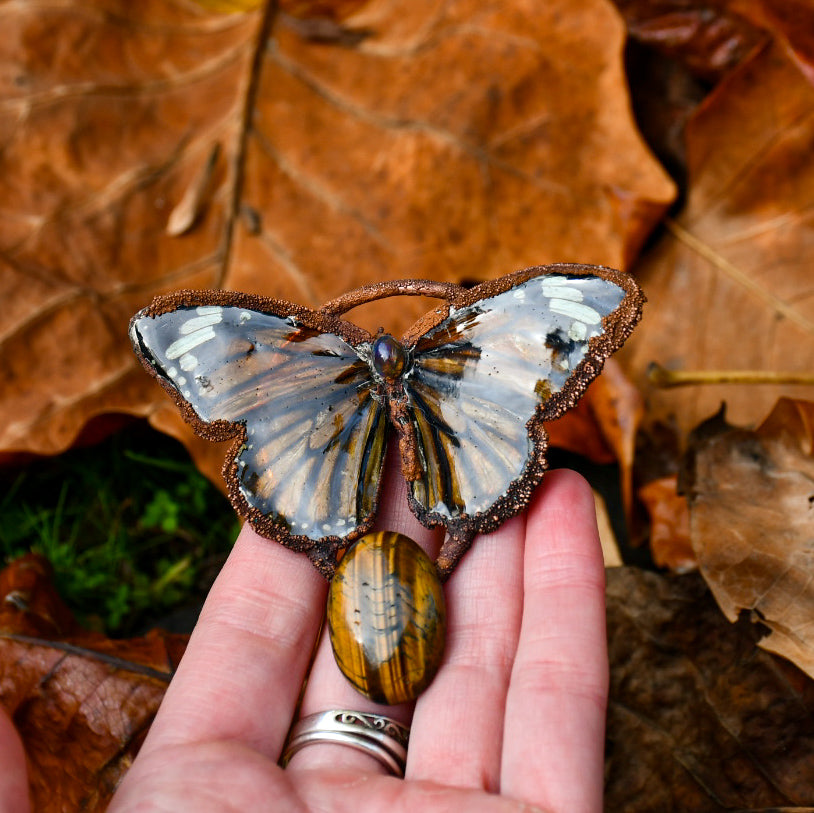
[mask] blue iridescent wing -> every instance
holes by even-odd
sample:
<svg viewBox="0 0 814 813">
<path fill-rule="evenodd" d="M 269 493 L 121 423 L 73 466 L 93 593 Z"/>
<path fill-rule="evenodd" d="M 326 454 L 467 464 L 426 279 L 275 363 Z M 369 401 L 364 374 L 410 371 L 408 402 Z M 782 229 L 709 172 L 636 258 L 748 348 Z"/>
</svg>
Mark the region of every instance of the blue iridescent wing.
<svg viewBox="0 0 814 813">
<path fill-rule="evenodd" d="M 418 339 L 412 349 L 412 369 L 404 379 L 422 475 L 411 483 L 412 508 L 423 522 L 445 525 L 451 532 L 487 532 L 524 507 L 543 473 L 546 436 L 541 422 L 557 417 L 575 402 L 600 369 L 607 356 L 620 346 L 638 319 L 643 297 L 627 276 L 609 270 L 572 266 L 558 266 L 529 270 L 502 284 L 503 290 L 452 310 L 449 316 Z"/>
<path fill-rule="evenodd" d="M 318 566 L 327 557 L 326 572 L 331 570 L 336 552 L 369 527 L 375 510 L 385 447 L 386 417 L 371 380 L 369 367 L 343 336 L 305 325 L 295 316 L 263 312 L 249 307 L 190 303 L 161 312 L 155 305 L 137 315 L 131 323 L 131 339 L 138 355 L 173 396 L 199 434 L 214 440 L 237 434 L 240 438 L 224 469 L 234 507 L 263 534 L 309 554 Z"/>
</svg>

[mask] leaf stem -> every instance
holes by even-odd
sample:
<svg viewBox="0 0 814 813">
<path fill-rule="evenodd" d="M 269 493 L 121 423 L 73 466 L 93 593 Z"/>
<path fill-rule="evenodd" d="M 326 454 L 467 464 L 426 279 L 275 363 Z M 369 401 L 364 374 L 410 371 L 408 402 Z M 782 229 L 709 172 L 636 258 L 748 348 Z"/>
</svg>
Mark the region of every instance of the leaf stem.
<svg viewBox="0 0 814 813">
<path fill-rule="evenodd" d="M 814 375 L 801 373 L 754 370 L 670 370 L 653 361 L 649 366 L 647 374 L 649 383 L 660 388 L 716 384 L 749 384 L 794 385 L 807 386 L 814 385 Z"/>
<path fill-rule="evenodd" d="M 152 584 L 151 589 L 154 594 L 159 594 L 174 582 L 178 581 L 181 577 L 190 567 L 192 561 L 190 556 L 186 556 L 181 559 L 170 566 L 165 573 Z"/>
</svg>

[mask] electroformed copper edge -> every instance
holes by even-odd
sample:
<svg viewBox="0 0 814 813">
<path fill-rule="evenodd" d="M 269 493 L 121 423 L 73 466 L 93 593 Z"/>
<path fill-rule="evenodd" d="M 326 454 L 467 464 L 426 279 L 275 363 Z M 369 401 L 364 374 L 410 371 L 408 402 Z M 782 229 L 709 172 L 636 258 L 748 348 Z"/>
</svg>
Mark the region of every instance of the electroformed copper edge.
<svg viewBox="0 0 814 813">
<path fill-rule="evenodd" d="M 521 473 L 488 511 L 451 519 L 424 509 L 407 491 L 411 511 L 426 528 L 444 526 L 448 533 L 435 563 L 442 581 L 447 579 L 478 533 L 491 533 L 526 508 L 547 467 L 545 456 L 549 442 L 543 423 L 556 419 L 576 404 L 592 380 L 599 375 L 608 357 L 621 347 L 641 318 L 645 295 L 630 275 L 608 267 L 577 264 L 554 264 L 523 269 L 468 289 L 451 283 L 411 279 L 376 283 L 361 287 L 332 300 L 316 311 L 287 301 L 245 293 L 216 290 L 183 290 L 160 296 L 131 319 L 131 327 L 142 316 L 158 316 L 180 308 L 211 305 L 248 308 L 285 318 L 292 317 L 307 328 L 335 333 L 354 347 L 373 338 L 367 331 L 339 317 L 348 310 L 379 299 L 400 295 L 437 297 L 448 303 L 427 313 L 406 331 L 401 340 L 406 347 L 450 316 L 452 312 L 501 293 L 532 278 L 553 274 L 601 277 L 619 286 L 626 293 L 620 305 L 603 320 L 603 333 L 589 340 L 587 353 L 559 391 L 538 407 L 526 425 L 533 449 Z M 331 580 L 342 552 L 373 527 L 381 486 L 381 476 L 372 512 L 346 537 L 327 536 L 317 539 L 291 534 L 283 524 L 248 504 L 239 488 L 236 457 L 247 437 L 244 425 L 221 420 L 208 423 L 201 420 L 174 387 L 160 375 L 133 340 L 134 349 L 143 366 L 165 389 L 195 432 L 205 439 L 219 442 L 235 438 L 222 469 L 230 501 L 235 509 L 259 534 L 307 557 L 325 578 Z M 416 470 L 417 460 L 411 459 L 402 461 L 403 472 L 408 477 Z M 416 452 L 408 444 L 401 451 L 412 457 Z M 392 424 L 388 429 L 388 443 L 394 434 Z"/>
</svg>

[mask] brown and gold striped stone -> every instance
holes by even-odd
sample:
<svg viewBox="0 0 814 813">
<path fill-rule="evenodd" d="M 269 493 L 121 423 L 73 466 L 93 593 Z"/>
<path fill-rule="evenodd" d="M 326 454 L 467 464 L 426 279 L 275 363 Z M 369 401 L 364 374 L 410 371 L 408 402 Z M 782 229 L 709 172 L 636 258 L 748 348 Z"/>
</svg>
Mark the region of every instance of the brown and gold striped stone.
<svg viewBox="0 0 814 813">
<path fill-rule="evenodd" d="M 443 591 L 434 563 L 412 539 L 394 532 L 377 532 L 362 537 L 343 557 L 331 582 L 328 600 L 329 632 L 335 658 L 342 672 L 357 690 L 377 703 L 394 704 L 414 699 L 430 684 L 440 664 L 444 650 L 446 613 Z"/>
</svg>

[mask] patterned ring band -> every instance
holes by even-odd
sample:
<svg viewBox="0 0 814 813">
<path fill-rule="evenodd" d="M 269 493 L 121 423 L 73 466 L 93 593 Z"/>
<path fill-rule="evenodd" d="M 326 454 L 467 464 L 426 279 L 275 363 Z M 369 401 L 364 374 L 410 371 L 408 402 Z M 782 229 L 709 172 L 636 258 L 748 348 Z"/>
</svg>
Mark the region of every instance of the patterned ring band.
<svg viewBox="0 0 814 813">
<path fill-rule="evenodd" d="M 280 762 L 284 768 L 296 753 L 306 746 L 317 743 L 334 743 L 348 746 L 364 752 L 376 758 L 393 775 L 403 779 L 404 774 L 409 736 L 409 728 L 390 718 L 375 714 L 346 710 L 330 710 L 305 717 L 294 725 Z"/>
</svg>

